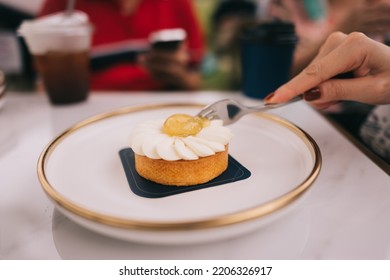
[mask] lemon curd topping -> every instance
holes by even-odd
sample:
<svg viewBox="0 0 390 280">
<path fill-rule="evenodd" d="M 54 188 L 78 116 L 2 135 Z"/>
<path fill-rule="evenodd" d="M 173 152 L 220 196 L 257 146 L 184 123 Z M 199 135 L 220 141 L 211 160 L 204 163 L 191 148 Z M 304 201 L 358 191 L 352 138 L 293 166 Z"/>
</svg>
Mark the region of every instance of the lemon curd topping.
<svg viewBox="0 0 390 280">
<path fill-rule="evenodd" d="M 182 137 L 193 136 L 197 134 L 204 128 L 210 125 L 210 121 L 208 119 L 196 116 L 193 116 L 185 114 L 175 114 L 167 118 L 165 122 L 162 129 L 164 133 L 170 136 L 177 136 Z"/>
</svg>

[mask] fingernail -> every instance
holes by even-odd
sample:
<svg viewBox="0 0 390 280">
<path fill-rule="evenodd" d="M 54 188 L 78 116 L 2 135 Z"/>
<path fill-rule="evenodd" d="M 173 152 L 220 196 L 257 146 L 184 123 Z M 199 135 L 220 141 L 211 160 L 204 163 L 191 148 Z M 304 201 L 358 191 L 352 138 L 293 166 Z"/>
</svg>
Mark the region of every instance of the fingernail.
<svg viewBox="0 0 390 280">
<path fill-rule="evenodd" d="M 274 92 L 273 92 L 269 94 L 264 98 L 264 103 L 269 103 L 269 102 L 274 96 Z"/>
<path fill-rule="evenodd" d="M 309 101 L 313 101 L 319 99 L 321 97 L 321 93 L 319 88 L 314 88 L 308 91 L 303 94 L 304 100 Z"/>
</svg>

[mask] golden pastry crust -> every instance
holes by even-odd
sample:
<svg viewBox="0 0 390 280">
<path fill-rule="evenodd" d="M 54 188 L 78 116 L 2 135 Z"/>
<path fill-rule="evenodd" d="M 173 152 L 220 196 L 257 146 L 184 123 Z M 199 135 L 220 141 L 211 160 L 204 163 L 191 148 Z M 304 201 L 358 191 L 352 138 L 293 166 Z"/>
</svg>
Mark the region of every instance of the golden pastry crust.
<svg viewBox="0 0 390 280">
<path fill-rule="evenodd" d="M 163 185 L 184 186 L 196 185 L 208 182 L 221 174 L 227 169 L 228 163 L 228 146 L 225 146 L 225 151 L 219 152 L 211 156 L 200 158 L 196 160 L 188 160 L 168 161 L 160 159 L 151 159 L 145 156 L 135 154 L 135 167 L 138 174 L 144 178 Z"/>
</svg>

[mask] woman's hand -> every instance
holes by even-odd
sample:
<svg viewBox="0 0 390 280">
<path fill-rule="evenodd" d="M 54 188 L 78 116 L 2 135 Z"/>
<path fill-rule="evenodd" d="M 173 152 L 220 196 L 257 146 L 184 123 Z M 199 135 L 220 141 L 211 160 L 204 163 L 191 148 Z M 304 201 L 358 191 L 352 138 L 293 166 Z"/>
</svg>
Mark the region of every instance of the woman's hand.
<svg viewBox="0 0 390 280">
<path fill-rule="evenodd" d="M 265 98 L 265 103 L 277 103 L 286 101 L 297 95 L 304 93 L 304 98 L 317 108 L 324 109 L 341 100 L 351 100 L 371 104 L 386 104 L 390 103 L 390 47 L 366 37 L 363 33 L 354 32 L 349 35 L 340 32 L 336 32 L 330 35 L 313 61 L 300 73 L 288 82 L 277 89 L 276 91 Z M 335 78 L 338 74 L 349 73 L 354 73 L 354 78 L 348 79 L 341 79 Z"/>
</svg>

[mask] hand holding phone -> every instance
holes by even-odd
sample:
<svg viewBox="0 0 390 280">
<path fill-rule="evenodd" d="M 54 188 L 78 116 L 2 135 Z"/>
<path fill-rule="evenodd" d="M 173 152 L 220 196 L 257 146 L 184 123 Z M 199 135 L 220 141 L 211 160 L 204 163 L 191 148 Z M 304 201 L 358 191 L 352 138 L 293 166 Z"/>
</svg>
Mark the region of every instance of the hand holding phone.
<svg viewBox="0 0 390 280">
<path fill-rule="evenodd" d="M 149 40 L 152 50 L 174 51 L 177 50 L 182 43 L 186 38 L 187 35 L 184 29 L 178 28 L 174 28 L 176 29 L 165 29 L 154 32 L 149 36 Z"/>
<path fill-rule="evenodd" d="M 185 41 L 187 35 L 184 29 L 178 28 L 176 29 L 167 29 L 158 31 L 151 34 L 149 38 L 150 47 L 150 51 L 144 54 L 142 57 L 141 63 L 145 68 L 155 79 L 163 84 L 166 89 L 172 90 L 179 89 L 190 90 L 199 89 L 201 82 L 199 72 L 193 70 L 190 66 L 190 56 L 188 48 Z"/>
</svg>

